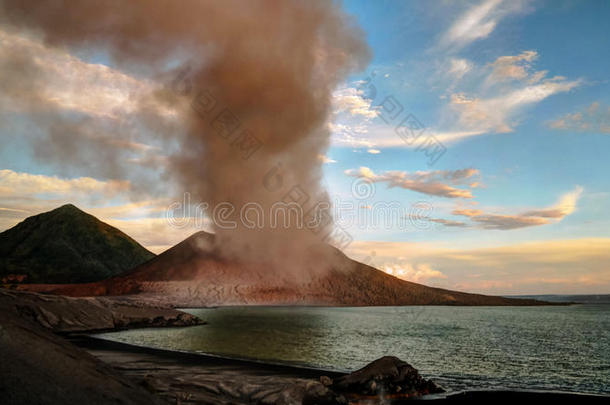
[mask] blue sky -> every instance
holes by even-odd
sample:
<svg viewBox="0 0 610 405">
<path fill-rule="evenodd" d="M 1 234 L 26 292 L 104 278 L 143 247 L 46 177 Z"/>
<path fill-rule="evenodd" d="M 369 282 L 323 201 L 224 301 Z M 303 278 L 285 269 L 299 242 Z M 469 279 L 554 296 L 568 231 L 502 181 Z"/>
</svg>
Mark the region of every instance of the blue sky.
<svg viewBox="0 0 610 405">
<path fill-rule="evenodd" d="M 473 1 L 361 1 L 344 1 L 343 6 L 361 27 L 374 56 L 365 71 L 352 76 L 335 90 L 329 125 L 332 133 L 330 146 L 323 160 L 324 181 L 332 200 L 352 204 L 357 216 L 372 212 L 376 203 L 399 203 L 404 226 L 372 226 L 366 219 L 349 224 L 338 221 L 355 238 L 347 253 L 399 277 L 438 286 L 490 293 L 597 293 L 610 291 L 610 216 L 606 209 L 610 204 L 610 160 L 606 155 L 610 148 L 610 24 L 610 1 L 479 0 Z M 0 97 L 0 171 L 0 195 L 0 231 L 31 215 L 65 202 L 74 202 L 127 232 L 157 253 L 183 239 L 194 229 L 169 229 L 162 219 L 167 200 L 126 198 L 122 181 L 85 167 L 65 169 L 42 159 L 29 144 L 38 135 L 30 112 L 20 111 L 17 101 Z M 128 104 L 126 93 L 142 83 L 111 64 L 103 51 L 67 53 L 63 50 L 48 50 L 31 38 L 0 30 L 0 59 L 19 49 L 33 49 L 63 67 L 55 73 L 59 87 L 66 65 L 75 70 L 69 80 L 97 79 L 85 93 L 72 83 L 68 90 L 53 86 L 59 106 L 88 104 L 75 113 L 104 119 L 112 116 L 112 102 Z M 395 131 L 409 114 L 426 129 L 409 145 Z M 127 159 L 155 148 L 135 142 L 126 153 Z M 429 141 L 437 142 L 446 151 L 431 164 Z M 358 183 L 369 189 L 366 198 L 353 194 Z M 388 97 L 399 104 L 390 112 Z"/>
<path fill-rule="evenodd" d="M 362 26 L 374 51 L 373 61 L 365 73 L 352 78 L 352 86 L 372 75 L 379 96 L 370 105 L 371 109 L 383 110 L 382 99 L 391 94 L 432 133 L 442 140 L 444 135 L 469 131 L 478 133 L 469 137 L 447 138 L 445 154 L 430 168 L 423 153 L 387 140 L 393 133 L 393 127 L 379 118 L 359 120 L 348 114 L 339 116 L 350 126 L 367 128 L 361 139 L 379 140 L 363 147 L 335 142 L 327 156 L 337 162 L 325 165 L 325 173 L 329 188 L 349 196 L 349 187 L 344 178 L 345 171 L 366 167 L 376 174 L 395 170 L 404 173 L 477 169 L 477 175 L 472 177 L 482 185 L 472 189 L 472 198 L 448 198 L 397 187 L 387 188 L 387 181 L 375 181 L 375 197 L 365 203 L 370 204 L 377 200 L 398 201 L 407 209 L 424 201 L 428 208 L 426 214 L 454 225 L 449 227 L 439 222 L 401 230 L 351 228 L 357 239 L 427 244 L 483 254 L 505 246 L 529 246 L 535 242 L 543 264 L 537 266 L 521 265 L 527 269 L 558 268 L 557 263 L 546 259 L 547 247 L 573 240 L 573 252 L 579 251 L 575 244 L 588 238 L 607 238 L 610 220 L 605 208 L 610 201 L 609 162 L 605 155 L 610 148 L 609 110 L 610 96 L 608 76 L 610 29 L 605 22 L 610 13 L 610 3 L 601 1 L 558 1 L 504 2 L 492 1 L 451 2 L 352 1 L 344 4 Z M 528 211 L 557 206 L 566 194 L 577 198 L 568 200 L 573 208 L 552 220 L 514 224 Z M 494 220 L 494 229 L 485 228 L 485 222 L 472 223 L 462 215 L 452 215 L 457 207 L 480 210 L 479 220 Z M 530 291 L 577 290 L 578 266 L 573 264 L 574 280 L 570 286 L 547 285 Z M 467 100 L 471 106 L 482 103 L 480 114 L 456 111 L 454 101 Z M 545 91 L 544 96 L 524 101 L 529 91 Z M 607 280 L 608 267 L 606 258 L 597 264 Z M 393 255 L 407 249 L 399 244 Z M 438 265 L 447 270 L 452 266 L 446 262 Z M 514 288 L 500 282 L 496 288 Z M 411 266 L 407 273 L 418 273 Z M 474 263 L 459 262 L 467 267 Z M 367 153 L 369 145 L 375 154 Z"/>
<path fill-rule="evenodd" d="M 482 134 L 446 143 L 447 151 L 432 168 L 427 167 L 425 155 L 412 149 L 375 147 L 382 153 L 368 155 L 365 149 L 333 146 L 327 155 L 338 162 L 326 166 L 327 179 L 334 189 L 346 189 L 342 171 L 363 166 L 379 171 L 457 170 L 470 167 L 477 169 L 484 188 L 477 188 L 471 202 L 506 213 L 534 207 L 550 206 L 562 195 L 579 186 L 583 188 L 577 211 L 556 223 L 507 232 L 476 230 L 482 244 L 514 241 L 607 236 L 608 218 L 601 211 L 608 202 L 608 162 L 604 155 L 610 145 L 608 133 L 597 128 L 582 130 L 553 128 L 552 124 L 566 115 L 584 111 L 595 102 L 607 110 L 610 101 L 607 80 L 609 28 L 603 23 L 610 10 L 608 2 L 514 2 L 511 10 L 502 12 L 503 2 L 444 2 L 444 7 L 425 2 L 356 2 L 346 2 L 346 6 L 363 27 L 375 55 L 367 74 L 376 73 L 374 83 L 382 94 L 393 95 L 431 131 L 459 131 L 462 124 L 446 116 L 448 98 L 457 93 L 476 98 L 486 93 L 479 84 L 485 80 L 491 65 L 501 57 L 519 55 L 530 50 L 537 55 L 523 67 L 529 71 L 526 81 L 537 72 L 548 71 L 547 77 L 564 76 L 563 82 L 579 82 L 567 91 L 559 91 L 537 102 L 525 103 L 506 116 L 504 121 L 511 126 L 508 132 L 482 126 Z M 460 17 L 487 3 L 498 3 L 478 25 L 493 20 L 495 28 L 485 36 L 443 48 L 438 44 Z M 384 198 L 409 203 L 423 199 L 439 205 L 438 214 L 451 219 L 441 207 L 448 202 L 443 199 L 397 188 L 385 190 L 385 186 L 377 185 Z M 454 84 L 445 76 L 453 60 L 466 60 L 471 70 Z M 505 79 L 501 90 L 488 92 L 492 98 L 529 85 L 518 79 Z M 392 125 L 387 125 L 378 117 L 367 123 L 370 138 L 385 124 L 391 134 Z M 451 231 L 451 238 L 477 239 L 471 228 Z M 422 238 L 440 240 L 447 237 L 446 232 L 427 232 Z M 390 240 L 411 240 L 413 236 L 393 231 Z M 353 77 L 354 83 L 368 76 Z"/>
</svg>

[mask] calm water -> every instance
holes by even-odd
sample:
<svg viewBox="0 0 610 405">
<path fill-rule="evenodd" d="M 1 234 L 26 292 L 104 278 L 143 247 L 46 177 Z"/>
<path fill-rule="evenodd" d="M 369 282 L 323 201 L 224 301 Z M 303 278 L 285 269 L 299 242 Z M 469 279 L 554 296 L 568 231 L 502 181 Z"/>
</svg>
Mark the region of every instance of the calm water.
<svg viewBox="0 0 610 405">
<path fill-rule="evenodd" d="M 310 365 L 342 370 L 354 370 L 383 355 L 395 355 L 416 367 L 424 376 L 432 378 L 450 390 L 477 388 L 525 388 L 600 393 L 610 393 L 610 304 L 586 304 L 562 307 L 379 307 L 357 308 L 277 307 L 235 307 L 212 309 L 193 309 L 187 311 L 208 321 L 208 325 L 187 328 L 147 329 L 108 333 L 101 336 L 131 343 L 157 347 Z"/>
</svg>

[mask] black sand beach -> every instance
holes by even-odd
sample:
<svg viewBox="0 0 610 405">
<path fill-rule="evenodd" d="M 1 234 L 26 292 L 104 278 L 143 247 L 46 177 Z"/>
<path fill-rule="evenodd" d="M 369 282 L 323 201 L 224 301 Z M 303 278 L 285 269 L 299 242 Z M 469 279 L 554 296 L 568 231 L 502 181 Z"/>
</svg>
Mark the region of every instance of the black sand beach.
<svg viewBox="0 0 610 405">
<path fill-rule="evenodd" d="M 84 335 L 72 337 L 70 341 L 134 381 L 138 381 L 150 391 L 172 403 L 175 399 L 176 403 L 235 404 L 278 404 L 287 399 L 281 397 L 283 391 L 295 385 L 306 385 L 328 378 L 335 379 L 348 374 L 343 372 L 226 358 L 208 355 L 158 349 L 131 345 Z M 398 399 L 384 398 L 386 404 L 399 404 L 414 401 L 432 401 L 436 403 L 470 403 L 505 400 L 514 401 L 567 401 L 581 403 L 606 403 L 610 398 L 606 396 L 564 392 L 526 391 L 468 391 L 433 394 L 406 399 Z M 356 404 L 374 404 L 368 399 L 364 399 L 360 402 L 349 402 Z"/>
</svg>

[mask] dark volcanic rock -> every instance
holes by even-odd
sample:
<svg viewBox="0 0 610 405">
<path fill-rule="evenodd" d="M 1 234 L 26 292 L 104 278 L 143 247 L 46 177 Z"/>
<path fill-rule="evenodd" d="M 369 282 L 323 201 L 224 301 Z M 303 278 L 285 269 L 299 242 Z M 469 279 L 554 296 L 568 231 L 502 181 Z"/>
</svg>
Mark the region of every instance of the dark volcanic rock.
<svg viewBox="0 0 610 405">
<path fill-rule="evenodd" d="M 416 369 L 407 363 L 395 357 L 387 356 L 374 361 L 363 368 L 345 376 L 336 379 L 331 387 L 335 391 L 343 393 L 349 398 L 357 398 L 371 396 L 380 396 L 393 398 L 402 397 L 406 398 L 441 392 L 444 391 L 431 381 L 421 377 Z"/>
<path fill-rule="evenodd" d="M 33 321 L 38 324 L 55 332 L 88 332 L 131 327 L 160 326 L 184 326 L 204 324 L 200 319 L 190 314 L 165 307 L 154 307 L 123 299 L 116 299 L 103 297 L 95 298 L 74 298 L 0 289 L 0 311 Z"/>
<path fill-rule="evenodd" d="M 0 233 L 0 281 L 5 284 L 10 283 L 76 283 L 97 281 L 118 275 L 153 258 L 153 254 L 127 235 L 115 228 L 82 211 L 73 205 L 68 204 L 54 210 L 30 217 L 10 229 Z"/>
<path fill-rule="evenodd" d="M 399 402 L 406 399 L 415 398 L 428 394 L 445 392 L 433 382 L 421 377 L 415 368 L 395 357 L 386 356 L 374 361 L 363 368 L 347 375 L 336 378 L 334 382 L 329 377 L 321 376 L 320 381 L 304 380 L 287 387 L 281 391 L 275 403 L 277 405 L 299 404 L 308 405 L 338 405 L 364 403 L 372 405 Z"/>
<path fill-rule="evenodd" d="M 344 396 L 330 389 L 317 381 L 301 381 L 281 391 L 274 405 L 291 405 L 295 404 L 310 405 L 347 405 L 348 403 Z"/>
<path fill-rule="evenodd" d="M 156 405 L 164 402 L 83 350 L 77 347 L 34 322 L 21 318 L 10 311 L 2 309 L 0 315 L 0 403 L 7 405 L 39 404 L 48 405 L 73 404 L 108 405 Z"/>
</svg>

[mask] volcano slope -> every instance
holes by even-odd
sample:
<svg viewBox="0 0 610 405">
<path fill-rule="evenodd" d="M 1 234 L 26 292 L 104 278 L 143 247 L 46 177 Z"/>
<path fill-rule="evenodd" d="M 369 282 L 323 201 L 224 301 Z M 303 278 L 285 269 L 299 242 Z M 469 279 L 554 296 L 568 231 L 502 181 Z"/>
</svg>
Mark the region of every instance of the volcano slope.
<svg viewBox="0 0 610 405">
<path fill-rule="evenodd" d="M 27 283 L 76 283 L 93 282 L 119 275 L 153 258 L 155 255 L 124 233 L 71 204 L 67 204 L 53 210 L 29 217 L 12 228 L 0 233 L 0 282 L 9 283 L 17 281 Z"/>
<path fill-rule="evenodd" d="M 262 263 L 254 264 L 222 259 L 214 249 L 214 234 L 198 232 L 151 260 L 122 275 L 99 282 L 83 284 L 57 286 L 50 292 L 73 296 L 122 295 L 135 295 L 162 303 L 183 307 L 226 305 L 304 305 L 359 306 L 442 305 L 544 305 L 549 303 L 528 299 L 517 299 L 466 293 L 430 287 L 396 278 L 372 267 L 349 258 L 340 251 L 330 246 L 326 246 L 322 257 L 312 257 L 312 268 L 307 276 L 292 273 L 288 271 L 272 271 L 270 265 Z M 329 269 L 315 269 L 323 261 Z"/>
</svg>

